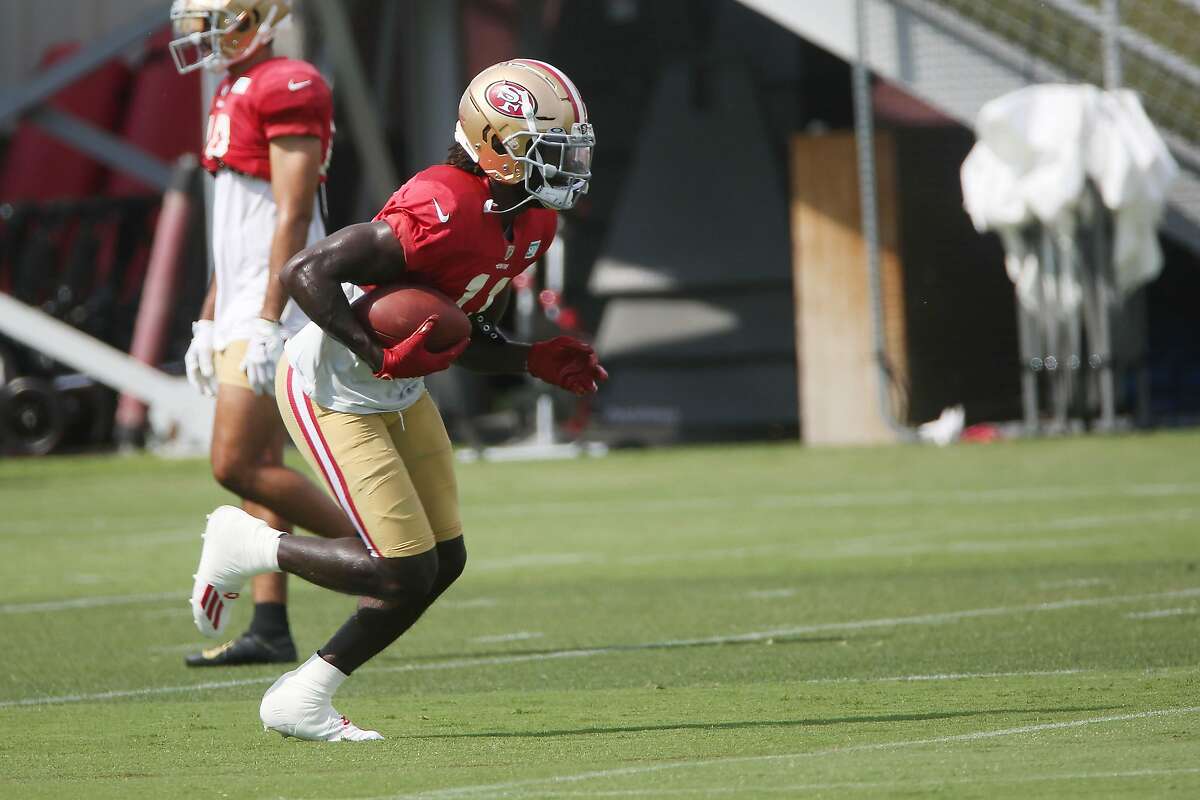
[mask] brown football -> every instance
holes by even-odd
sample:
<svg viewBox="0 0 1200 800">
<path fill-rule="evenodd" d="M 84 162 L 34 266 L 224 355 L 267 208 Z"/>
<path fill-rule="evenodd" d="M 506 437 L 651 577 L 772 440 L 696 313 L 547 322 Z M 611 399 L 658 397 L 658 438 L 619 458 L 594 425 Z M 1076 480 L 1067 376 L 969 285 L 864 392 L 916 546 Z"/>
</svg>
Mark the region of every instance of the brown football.
<svg viewBox="0 0 1200 800">
<path fill-rule="evenodd" d="M 352 308 L 362 323 L 386 346 L 392 346 L 409 337 L 429 317 L 436 314 L 440 317 L 425 342 L 429 352 L 439 352 L 448 349 L 471 334 L 471 324 L 463 312 L 444 295 L 434 289 L 417 285 L 395 284 L 376 287 L 354 302 Z"/>
</svg>

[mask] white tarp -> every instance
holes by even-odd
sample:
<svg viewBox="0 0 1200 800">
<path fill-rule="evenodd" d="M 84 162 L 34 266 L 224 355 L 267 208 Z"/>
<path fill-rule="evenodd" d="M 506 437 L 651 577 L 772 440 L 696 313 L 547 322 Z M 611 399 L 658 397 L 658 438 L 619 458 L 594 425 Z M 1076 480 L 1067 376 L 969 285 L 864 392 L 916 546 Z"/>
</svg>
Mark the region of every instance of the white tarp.
<svg viewBox="0 0 1200 800">
<path fill-rule="evenodd" d="M 1038 85 L 1015 91 L 987 103 L 980 111 L 976 123 L 977 143 L 961 168 L 964 204 L 977 230 L 999 232 L 1008 252 L 1007 267 L 1023 303 L 1032 308 L 1039 267 L 1037 253 L 1028 252 L 1018 231 L 1033 222 L 1041 223 L 1060 241 L 1073 237 L 1077 224 L 1092 213 L 1088 181 L 1095 185 L 1102 203 L 1114 214 L 1113 258 L 1115 287 L 1121 295 L 1157 277 L 1163 262 L 1155 231 L 1178 167 L 1132 91 L 1104 91 L 1088 85 Z M 1069 309 L 1079 304 L 1078 285 L 1069 280 L 1056 286 L 1057 300 Z"/>
</svg>

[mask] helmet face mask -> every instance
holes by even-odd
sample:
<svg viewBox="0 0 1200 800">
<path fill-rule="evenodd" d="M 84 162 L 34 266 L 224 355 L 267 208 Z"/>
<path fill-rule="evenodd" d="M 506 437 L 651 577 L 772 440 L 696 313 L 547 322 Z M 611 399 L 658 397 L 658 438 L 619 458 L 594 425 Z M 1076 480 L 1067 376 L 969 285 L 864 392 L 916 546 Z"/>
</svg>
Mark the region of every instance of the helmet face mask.
<svg viewBox="0 0 1200 800">
<path fill-rule="evenodd" d="M 595 135 L 579 92 L 567 77 L 547 63 L 520 58 L 489 67 L 472 80 L 461 100 L 455 139 L 491 179 L 506 185 L 522 186 L 528 195 L 526 202 L 537 201 L 547 208 L 569 210 L 589 188 Z"/>
<path fill-rule="evenodd" d="M 273 39 L 276 27 L 289 12 L 287 4 L 278 0 L 174 0 L 170 15 L 176 37 L 168 46 L 178 72 L 185 74 L 201 69 L 219 72 L 250 57 Z"/>
<path fill-rule="evenodd" d="M 592 175 L 590 168 L 595 139 L 589 123 L 574 123 L 569 134 L 558 128 L 545 132 L 518 131 L 503 142 L 515 161 L 524 165 L 524 185 L 527 192 L 548 208 L 567 210 L 576 204 L 580 196 L 587 193 Z"/>
</svg>

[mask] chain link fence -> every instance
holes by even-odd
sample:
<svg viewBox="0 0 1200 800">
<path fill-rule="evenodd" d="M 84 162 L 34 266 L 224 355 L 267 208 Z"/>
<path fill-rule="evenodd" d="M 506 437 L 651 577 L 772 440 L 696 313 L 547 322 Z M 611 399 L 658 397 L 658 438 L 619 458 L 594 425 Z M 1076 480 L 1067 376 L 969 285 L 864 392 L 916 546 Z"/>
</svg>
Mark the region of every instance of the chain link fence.
<svg viewBox="0 0 1200 800">
<path fill-rule="evenodd" d="M 1122 87 L 1137 90 L 1150 117 L 1169 136 L 1178 155 L 1200 166 L 1200 0 L 932 0 L 932 4 L 954 13 L 1011 43 L 1029 56 L 1063 72 L 1068 78 L 1110 88 Z"/>
</svg>

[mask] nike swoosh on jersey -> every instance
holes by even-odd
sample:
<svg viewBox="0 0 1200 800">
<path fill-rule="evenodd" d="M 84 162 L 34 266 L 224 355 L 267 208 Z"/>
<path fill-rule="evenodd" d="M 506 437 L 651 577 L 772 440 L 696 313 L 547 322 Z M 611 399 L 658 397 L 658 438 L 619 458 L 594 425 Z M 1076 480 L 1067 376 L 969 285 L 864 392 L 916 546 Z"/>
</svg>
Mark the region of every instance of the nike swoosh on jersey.
<svg viewBox="0 0 1200 800">
<path fill-rule="evenodd" d="M 289 90 L 295 92 L 312 84 L 312 79 L 297 82 L 289 80 L 288 86 Z"/>
<path fill-rule="evenodd" d="M 439 221 L 446 224 L 450 219 L 450 215 L 443 212 L 437 199 L 432 199 Z"/>
</svg>

